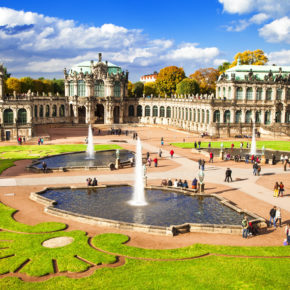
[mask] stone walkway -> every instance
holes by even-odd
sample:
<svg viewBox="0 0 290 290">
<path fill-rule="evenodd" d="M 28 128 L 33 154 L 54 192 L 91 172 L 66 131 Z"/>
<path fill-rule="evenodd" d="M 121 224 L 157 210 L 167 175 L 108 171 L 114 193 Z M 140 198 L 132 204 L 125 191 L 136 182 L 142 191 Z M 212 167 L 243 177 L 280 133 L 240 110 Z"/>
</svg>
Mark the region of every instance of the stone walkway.
<svg viewBox="0 0 290 290">
<path fill-rule="evenodd" d="M 234 168 L 232 174 L 233 182 L 228 183 L 224 183 L 225 172 L 225 168 L 207 164 L 205 168 L 205 183 L 225 184 L 228 186 L 271 204 L 275 204 L 283 209 L 290 211 L 290 199 L 288 196 L 283 198 L 273 198 L 273 191 L 272 191 L 255 183 L 259 177 L 253 175 L 251 169 L 238 168 Z M 23 186 L 56 184 L 76 184 L 83 183 L 90 174 L 88 171 L 88 174 L 76 176 L 54 176 L 34 178 L 6 178 L 0 179 L 0 186 Z M 169 178 L 174 179 L 186 179 L 190 182 L 198 173 L 198 166 L 196 162 L 175 153 L 173 160 L 175 162 L 179 165 L 174 169 L 164 172 L 152 172 L 147 174 L 148 180 Z M 114 182 L 125 182 L 132 183 L 134 179 L 133 173 L 127 174 L 123 174 L 116 171 L 110 174 L 102 175 L 98 175 L 99 182 L 108 182 L 112 181 L 112 174 L 114 175 Z M 282 174 L 286 173 L 280 168 L 263 168 L 263 175 Z M 142 142 L 143 150 L 150 152 L 158 152 L 159 148 L 146 142 Z M 163 157 L 170 158 L 169 152 L 167 150 L 163 150 Z M 134 145 L 134 140 L 128 140 L 128 144 Z M 97 141 L 102 142 L 102 140 Z"/>
</svg>

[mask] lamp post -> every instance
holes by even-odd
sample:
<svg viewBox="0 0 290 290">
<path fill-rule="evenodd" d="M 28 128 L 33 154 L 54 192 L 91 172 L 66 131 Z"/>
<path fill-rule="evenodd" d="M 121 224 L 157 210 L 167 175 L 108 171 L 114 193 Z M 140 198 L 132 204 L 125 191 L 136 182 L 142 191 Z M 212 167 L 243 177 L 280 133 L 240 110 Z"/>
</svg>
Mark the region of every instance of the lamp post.
<svg viewBox="0 0 290 290">
<path fill-rule="evenodd" d="M 204 185 L 203 180 L 204 182 L 204 177 L 205 175 L 203 170 L 200 170 L 198 174 L 199 181 L 200 185 L 199 190 L 200 188 L 200 193 L 204 193 Z"/>
</svg>

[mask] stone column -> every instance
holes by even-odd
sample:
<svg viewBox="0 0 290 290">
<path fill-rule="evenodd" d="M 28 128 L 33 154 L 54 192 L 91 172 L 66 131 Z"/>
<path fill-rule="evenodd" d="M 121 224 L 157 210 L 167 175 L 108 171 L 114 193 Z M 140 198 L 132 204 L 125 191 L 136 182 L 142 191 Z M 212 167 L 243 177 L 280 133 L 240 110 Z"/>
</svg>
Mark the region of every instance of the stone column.
<svg viewBox="0 0 290 290">
<path fill-rule="evenodd" d="M 262 88 L 262 99 L 265 103 L 266 97 L 266 92 L 267 88 L 268 87 L 264 86 Z"/>
<path fill-rule="evenodd" d="M 230 123 L 233 124 L 235 123 L 235 111 L 236 110 L 232 109 L 230 111 Z"/>
<path fill-rule="evenodd" d="M 66 79 L 65 82 L 65 96 L 69 96 L 69 83 Z"/>
<path fill-rule="evenodd" d="M 242 97 L 244 103 L 246 100 L 246 92 L 247 88 L 246 85 L 242 85 L 243 93 L 243 99 Z"/>
<path fill-rule="evenodd" d="M 272 87 L 273 93 L 273 100 L 276 101 L 277 97 L 277 86 L 276 85 Z"/>
<path fill-rule="evenodd" d="M 284 86 L 282 89 L 282 93 L 281 100 L 282 102 L 286 102 L 287 100 L 287 86 Z"/>
<path fill-rule="evenodd" d="M 245 121 L 246 109 L 244 108 L 242 109 L 241 110 L 241 123 L 245 123 Z"/>
<path fill-rule="evenodd" d="M 231 90 L 232 92 L 231 91 L 232 95 L 232 99 L 235 100 L 236 100 L 236 87 L 237 86 L 233 85 Z"/>
<path fill-rule="evenodd" d="M 30 108 L 25 108 L 27 112 L 27 123 L 32 123 L 32 112 L 33 108 L 32 110 L 33 107 L 28 107 Z"/>
<path fill-rule="evenodd" d="M 265 124 L 265 110 L 263 107 L 261 110 L 261 124 Z"/>
<path fill-rule="evenodd" d="M 257 88 L 254 84 L 253 89 L 253 99 L 256 103 L 257 99 Z"/>
<path fill-rule="evenodd" d="M 77 95 L 78 90 L 76 89 L 78 88 L 77 81 L 75 81 L 73 82 L 74 88 L 74 95 Z"/>
</svg>

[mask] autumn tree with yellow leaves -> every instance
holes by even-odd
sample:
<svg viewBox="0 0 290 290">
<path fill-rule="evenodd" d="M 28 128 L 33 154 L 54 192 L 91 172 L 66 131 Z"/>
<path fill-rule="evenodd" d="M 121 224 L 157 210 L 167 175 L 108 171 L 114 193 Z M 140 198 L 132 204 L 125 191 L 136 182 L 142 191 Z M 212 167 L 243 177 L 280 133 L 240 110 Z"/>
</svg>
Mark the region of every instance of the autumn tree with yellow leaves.
<svg viewBox="0 0 290 290">
<path fill-rule="evenodd" d="M 242 65 L 265 65 L 268 61 L 268 59 L 263 50 L 259 49 L 258 49 L 254 51 L 252 51 L 248 50 L 243 52 L 240 52 L 235 55 L 234 60 L 231 64 L 230 67 L 233 67 L 237 65 L 239 57 Z"/>
</svg>

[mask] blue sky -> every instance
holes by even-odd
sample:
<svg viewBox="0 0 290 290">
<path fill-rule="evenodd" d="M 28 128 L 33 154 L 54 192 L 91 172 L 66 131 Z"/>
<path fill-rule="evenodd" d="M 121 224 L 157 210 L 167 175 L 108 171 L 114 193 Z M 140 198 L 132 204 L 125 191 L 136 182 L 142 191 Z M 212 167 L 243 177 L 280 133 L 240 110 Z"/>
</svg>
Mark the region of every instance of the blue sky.
<svg viewBox="0 0 290 290">
<path fill-rule="evenodd" d="M 129 0 L 77 1 L 5 1 L 0 1 L 0 60 L 15 77 L 28 76 L 35 77 L 61 78 L 64 67 L 69 68 L 75 64 L 86 60 L 97 59 L 98 52 L 102 52 L 105 59 L 129 70 L 129 79 L 136 82 L 141 75 L 151 73 L 169 65 L 183 66 L 187 75 L 202 67 L 216 67 L 224 61 L 231 61 L 237 52 L 248 50 L 263 49 L 269 58 L 269 64 L 290 65 L 290 0 L 188 0 L 178 1 L 174 0 L 136 1 Z"/>
</svg>

